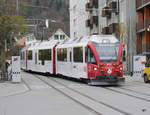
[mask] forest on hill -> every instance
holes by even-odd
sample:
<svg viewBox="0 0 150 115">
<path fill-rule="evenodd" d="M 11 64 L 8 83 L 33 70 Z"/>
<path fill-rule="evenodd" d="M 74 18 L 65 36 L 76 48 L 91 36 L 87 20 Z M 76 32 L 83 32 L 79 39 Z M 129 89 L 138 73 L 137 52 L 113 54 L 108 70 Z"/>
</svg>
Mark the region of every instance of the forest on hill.
<svg viewBox="0 0 150 115">
<path fill-rule="evenodd" d="M 60 27 L 69 35 L 69 0 L 7 0 L 7 1 L 14 2 L 17 6 L 17 1 L 18 1 L 18 10 L 19 14 L 23 15 L 25 18 L 30 19 L 44 19 L 55 20 L 55 23 L 51 23 L 50 25 L 52 26 L 53 30 L 51 30 L 52 33 L 54 29 L 55 30 Z"/>
</svg>

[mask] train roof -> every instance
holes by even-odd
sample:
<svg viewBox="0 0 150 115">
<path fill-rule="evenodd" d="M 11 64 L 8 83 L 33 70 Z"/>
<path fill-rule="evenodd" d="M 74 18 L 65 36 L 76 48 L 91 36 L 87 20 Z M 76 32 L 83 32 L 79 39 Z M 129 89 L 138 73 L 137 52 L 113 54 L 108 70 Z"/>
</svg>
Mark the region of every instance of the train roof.
<svg viewBox="0 0 150 115">
<path fill-rule="evenodd" d="M 55 45 L 59 43 L 58 40 L 50 40 L 50 41 L 36 42 L 28 45 L 23 48 L 22 51 L 26 50 L 30 50 L 41 49 L 52 49 Z"/>
<path fill-rule="evenodd" d="M 92 36 L 87 36 L 79 38 L 71 39 L 67 39 L 63 41 L 53 40 L 40 42 L 36 42 L 29 45 L 28 45 L 22 49 L 22 51 L 27 50 L 43 49 L 51 49 L 56 45 L 58 45 L 57 48 L 73 47 L 76 46 L 85 46 L 89 43 L 88 42 L 105 43 L 119 43 L 118 39 L 113 35 L 90 35 Z"/>
<path fill-rule="evenodd" d="M 79 38 L 74 39 L 70 39 L 61 43 L 56 47 L 59 48 L 64 47 L 79 46 L 86 46 L 88 43 L 89 42 L 104 43 L 119 43 L 118 39 L 113 35 L 90 35 L 92 36 L 87 36 Z"/>
</svg>

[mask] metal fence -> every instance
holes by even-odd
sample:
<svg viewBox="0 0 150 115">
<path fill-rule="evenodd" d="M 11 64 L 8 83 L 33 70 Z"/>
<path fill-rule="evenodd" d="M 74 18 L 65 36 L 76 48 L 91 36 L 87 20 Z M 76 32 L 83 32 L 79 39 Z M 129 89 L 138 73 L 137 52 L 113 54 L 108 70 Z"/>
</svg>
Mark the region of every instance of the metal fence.
<svg viewBox="0 0 150 115">
<path fill-rule="evenodd" d="M 6 73 L 0 71 L 0 82 L 3 81 L 7 81 L 8 79 L 8 72 L 4 72 Z"/>
</svg>

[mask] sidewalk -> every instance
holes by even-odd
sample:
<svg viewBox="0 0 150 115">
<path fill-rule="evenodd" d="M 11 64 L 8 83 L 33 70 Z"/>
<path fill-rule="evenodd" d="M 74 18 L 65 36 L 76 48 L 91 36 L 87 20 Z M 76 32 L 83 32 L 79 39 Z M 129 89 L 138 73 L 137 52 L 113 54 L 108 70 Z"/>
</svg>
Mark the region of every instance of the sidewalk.
<svg viewBox="0 0 150 115">
<path fill-rule="evenodd" d="M 142 76 L 141 78 L 141 74 L 134 74 L 133 76 L 127 75 L 129 76 L 125 76 L 126 82 L 128 82 L 139 81 L 144 83 L 144 80 Z"/>
<path fill-rule="evenodd" d="M 14 84 L 15 83 L 13 83 L 9 81 L 1 83 L 0 84 L 0 98 L 10 96 L 15 95 L 28 91 L 28 89 L 24 83 L 23 82 Z"/>
</svg>

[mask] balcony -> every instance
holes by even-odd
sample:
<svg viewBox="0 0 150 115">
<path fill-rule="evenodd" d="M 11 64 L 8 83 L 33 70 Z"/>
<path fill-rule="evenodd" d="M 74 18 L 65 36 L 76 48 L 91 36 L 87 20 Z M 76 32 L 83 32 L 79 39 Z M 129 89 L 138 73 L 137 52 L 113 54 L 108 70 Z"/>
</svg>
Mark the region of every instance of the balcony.
<svg viewBox="0 0 150 115">
<path fill-rule="evenodd" d="M 98 25 L 98 16 L 92 16 L 90 22 L 92 24 Z"/>
<path fill-rule="evenodd" d="M 92 7 L 90 3 L 88 3 L 90 2 L 86 3 L 86 11 L 90 11 Z"/>
<path fill-rule="evenodd" d="M 98 0 L 91 0 L 87 3 L 86 4 L 86 11 L 91 11 L 92 8 L 96 8 L 97 10 L 98 6 Z"/>
<path fill-rule="evenodd" d="M 98 1 L 100 0 L 90 0 L 90 3 L 93 8 L 98 8 Z"/>
<path fill-rule="evenodd" d="M 116 32 L 117 30 L 118 23 L 113 23 L 109 25 L 109 33 L 111 33 L 111 34 Z"/>
<path fill-rule="evenodd" d="M 102 17 L 105 17 L 110 18 L 111 16 L 111 12 L 110 7 L 104 7 L 102 10 Z"/>
<path fill-rule="evenodd" d="M 117 10 L 117 2 L 115 1 L 111 1 L 113 2 L 109 3 L 109 6 L 112 12 L 116 12 Z"/>
<path fill-rule="evenodd" d="M 105 27 L 103 28 L 102 29 L 102 34 L 109 34 L 109 27 Z"/>
<path fill-rule="evenodd" d="M 136 0 L 136 6 L 137 10 L 141 9 L 146 6 L 150 4 L 150 0 Z"/>
<path fill-rule="evenodd" d="M 136 28 L 137 32 L 137 33 L 145 31 L 146 29 L 150 27 L 150 19 L 146 19 L 142 22 L 137 24 Z"/>
</svg>

